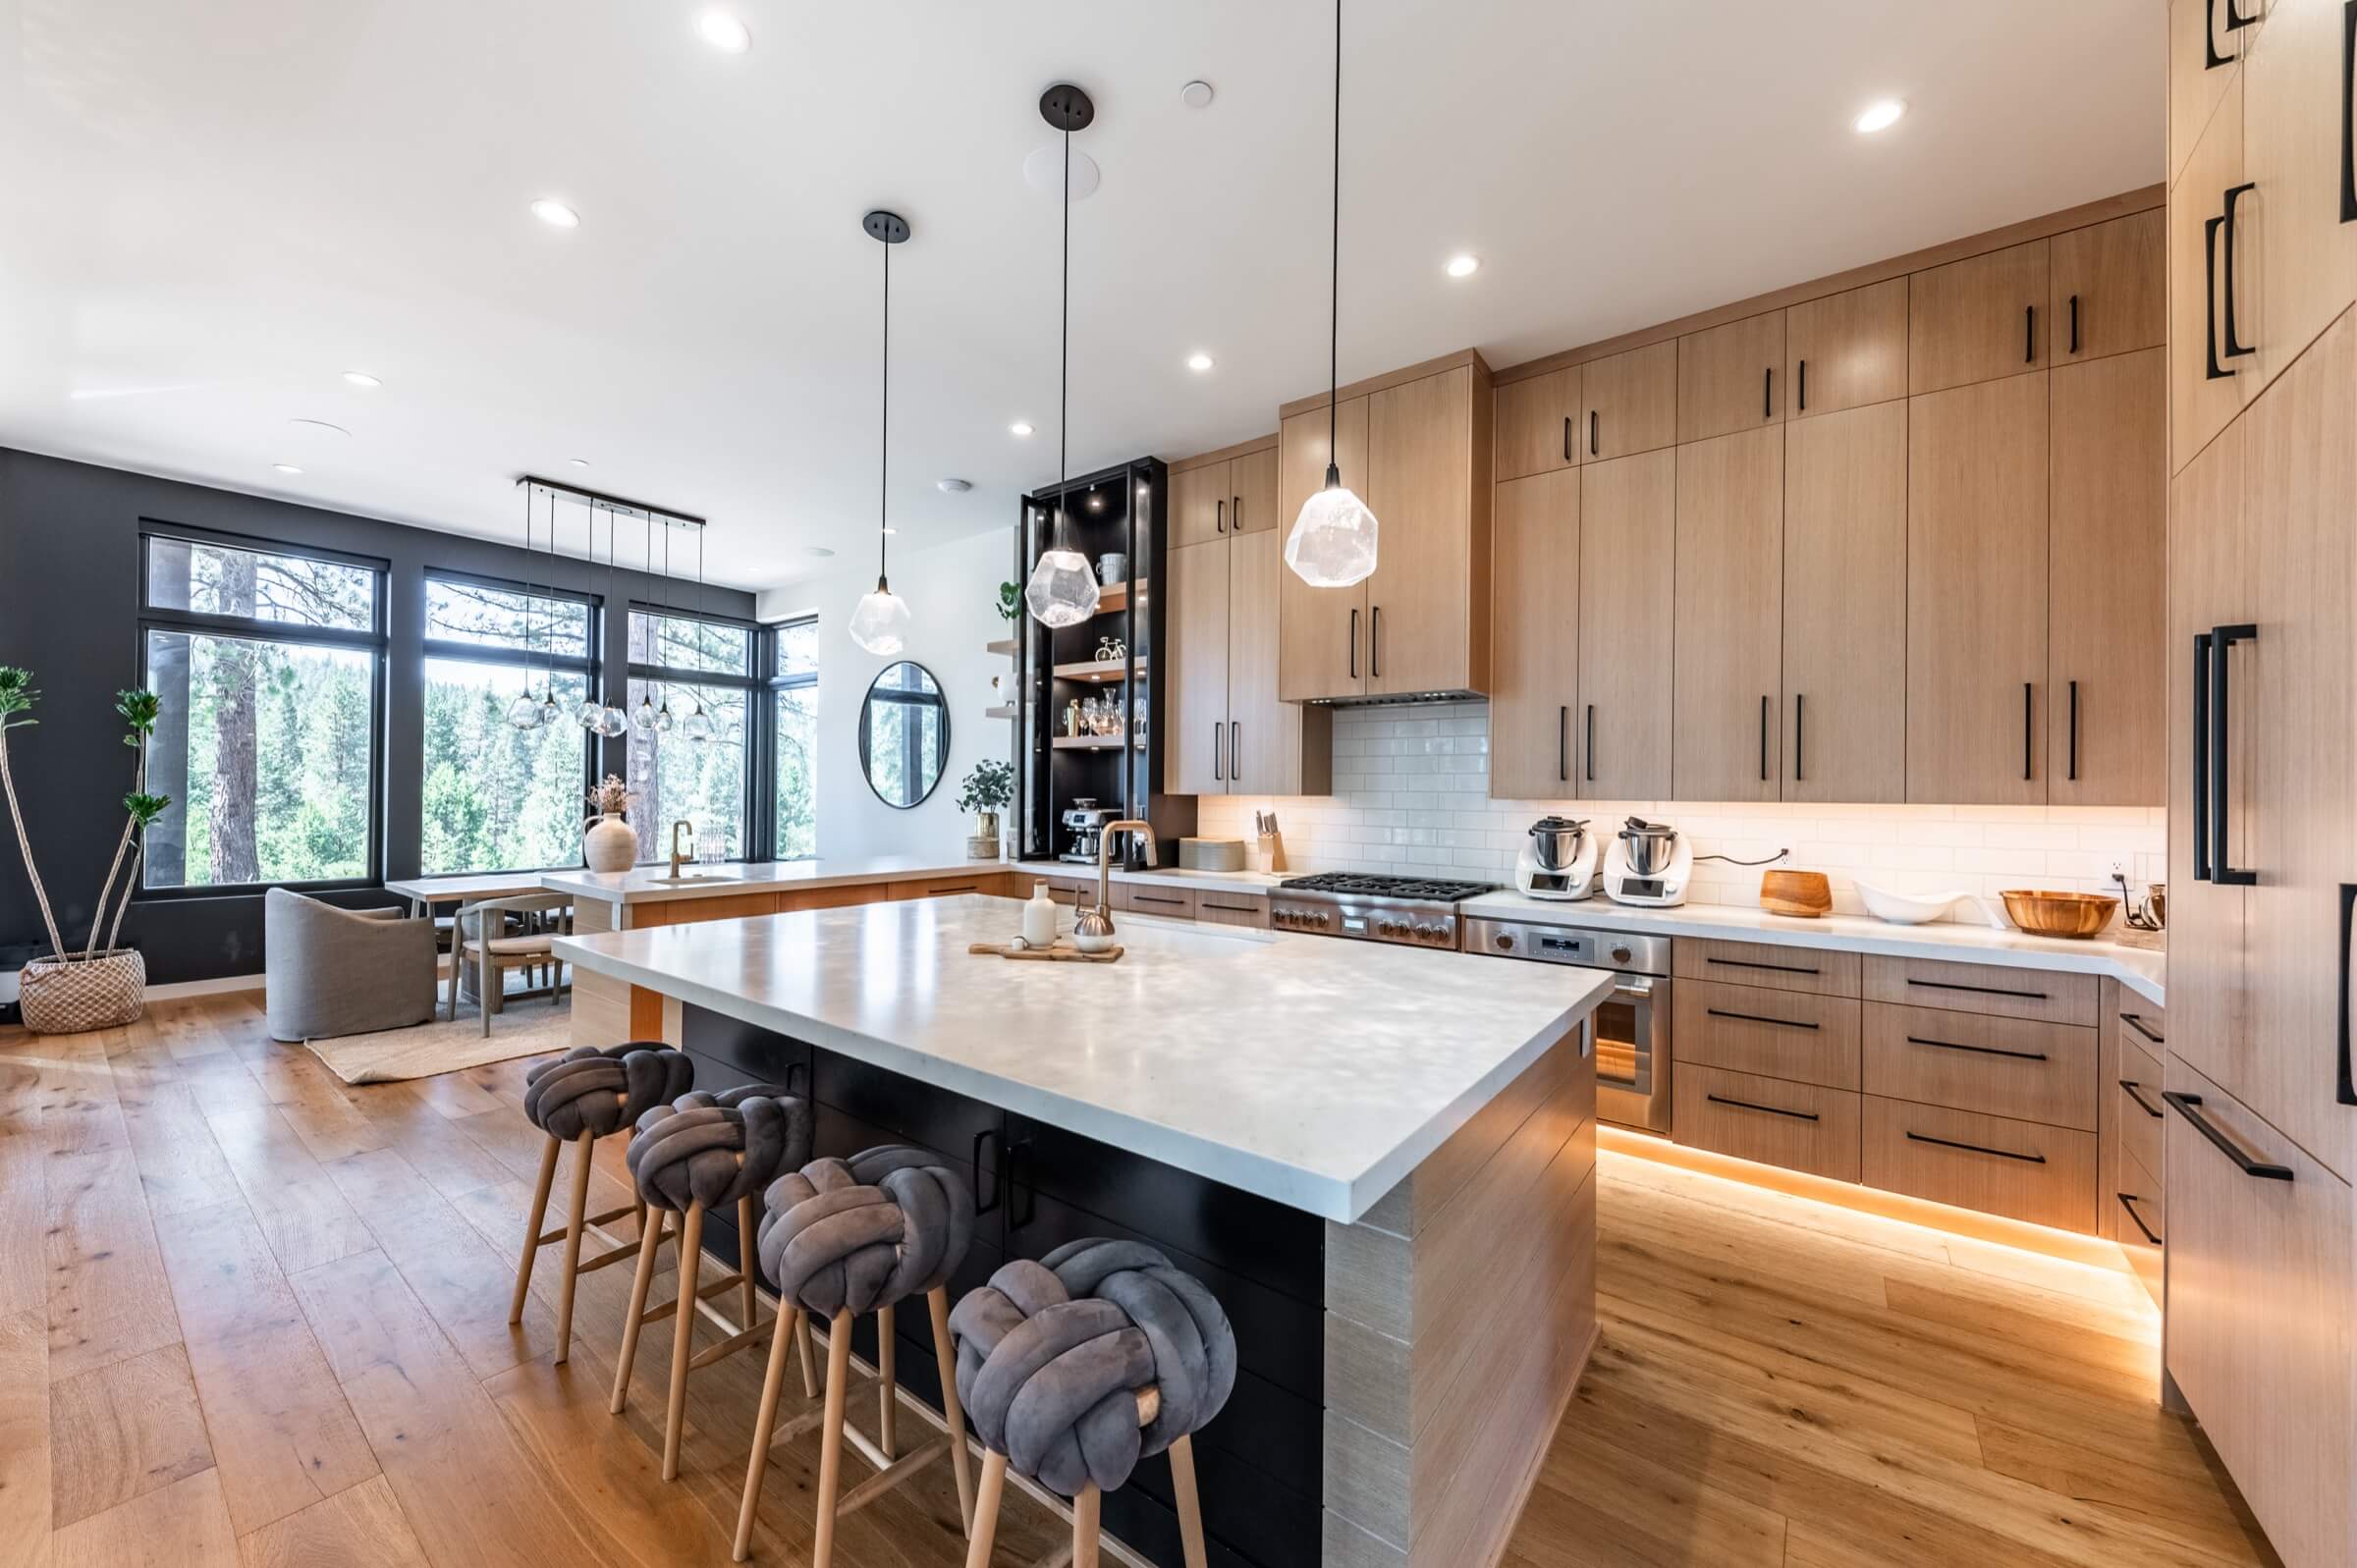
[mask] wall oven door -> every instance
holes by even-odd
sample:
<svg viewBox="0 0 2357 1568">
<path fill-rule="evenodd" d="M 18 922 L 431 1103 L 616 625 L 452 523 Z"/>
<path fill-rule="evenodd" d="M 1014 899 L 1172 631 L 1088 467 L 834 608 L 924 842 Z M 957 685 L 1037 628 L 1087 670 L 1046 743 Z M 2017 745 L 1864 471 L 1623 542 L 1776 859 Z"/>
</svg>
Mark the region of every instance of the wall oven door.
<svg viewBox="0 0 2357 1568">
<path fill-rule="evenodd" d="M 1615 975 L 1614 991 L 1599 1004 L 1588 1023 L 1597 1075 L 1597 1114 L 1601 1120 L 1664 1134 L 1671 1132 L 1672 1054 L 1670 1044 L 1672 980 L 1620 972 Z"/>
</svg>

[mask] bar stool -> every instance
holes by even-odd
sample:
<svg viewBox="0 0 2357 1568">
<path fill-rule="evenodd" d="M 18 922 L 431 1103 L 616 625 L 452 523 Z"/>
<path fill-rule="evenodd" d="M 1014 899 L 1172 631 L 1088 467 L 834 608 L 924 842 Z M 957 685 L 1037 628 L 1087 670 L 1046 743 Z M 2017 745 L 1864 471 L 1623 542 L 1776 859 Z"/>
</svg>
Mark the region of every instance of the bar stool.
<svg viewBox="0 0 2357 1568">
<path fill-rule="evenodd" d="M 521 1323 L 539 1250 L 562 1239 L 565 1245 L 565 1271 L 561 1287 L 555 1362 L 568 1361 L 577 1276 L 647 1249 L 647 1209 L 642 1201 L 593 1216 L 585 1214 L 595 1140 L 632 1126 L 637 1116 L 686 1091 L 693 1079 L 693 1067 L 683 1054 L 659 1041 L 640 1041 L 600 1049 L 583 1047 L 529 1069 L 524 1104 L 526 1117 L 547 1136 L 512 1300 L 510 1324 Z M 561 1231 L 542 1231 L 562 1148 L 568 1141 L 577 1146 L 566 1227 Z M 599 1228 L 627 1216 L 635 1216 L 641 1235 L 636 1243 L 621 1242 Z M 595 1231 L 611 1248 L 583 1263 L 580 1254 L 584 1231 Z M 659 1219 L 652 1239 L 658 1249 L 662 1239 Z"/>
<path fill-rule="evenodd" d="M 1085 1238 L 1058 1248 L 1039 1260 L 1011 1261 L 961 1300 L 950 1323 L 958 1341 L 959 1390 L 986 1452 L 966 1563 L 969 1568 L 988 1566 L 1007 1471 L 1011 1468 L 1073 1501 L 1072 1568 L 1098 1568 L 1101 1495 L 1125 1484 L 1139 1458 L 1169 1451 L 1186 1568 L 1205 1568 L 1206 1552 L 1190 1437 L 1220 1412 L 1233 1388 L 1237 1361 L 1233 1331 L 1221 1306 L 1203 1285 L 1150 1246 L 1126 1241 Z"/>
<path fill-rule="evenodd" d="M 925 1150 L 884 1145 L 844 1160 L 824 1158 L 783 1176 L 768 1190 L 759 1244 L 763 1269 L 779 1285 L 781 1305 L 758 1413 L 734 1547 L 735 1561 L 747 1558 L 761 1487 L 771 1449 L 818 1426 L 823 1431 L 811 1568 L 829 1568 L 837 1523 L 947 1453 L 952 1461 L 962 1518 L 970 1532 L 975 1504 L 950 1331 L 946 1284 L 970 1248 L 975 1215 L 967 1184 Z M 919 1294 L 928 1300 L 947 1429 L 943 1435 L 903 1455 L 896 1433 L 895 1307 Z M 775 1416 L 786 1358 L 788 1302 L 798 1320 L 804 1313 L 826 1317 L 830 1324 L 824 1408 L 777 1429 Z M 872 1442 L 846 1422 L 853 1318 L 871 1311 L 877 1316 L 879 1440 Z M 876 1473 L 838 1500 L 842 1449 L 847 1440 L 876 1467 Z"/>
<path fill-rule="evenodd" d="M 757 1341 L 755 1279 L 750 1242 L 756 1231 L 756 1196 L 782 1171 L 809 1156 L 812 1116 L 808 1103 L 774 1085 L 752 1085 L 717 1093 L 695 1091 L 643 1113 L 626 1157 L 643 1202 L 654 1209 L 685 1215 L 678 1256 L 679 1289 L 674 1300 L 650 1310 L 646 1307 L 659 1244 L 650 1230 L 641 1245 L 609 1411 L 624 1411 L 641 1327 L 668 1317 L 676 1318 L 661 1478 L 676 1480 L 688 1375 Z M 734 1273 L 698 1286 L 704 1214 L 732 1204 L 737 1206 L 740 1262 Z M 691 1356 L 692 1329 L 698 1312 L 711 1317 L 726 1337 Z M 739 1289 L 741 1315 L 733 1323 L 703 1298 Z M 805 1388 L 811 1394 L 807 1353 L 805 1349 Z"/>
</svg>

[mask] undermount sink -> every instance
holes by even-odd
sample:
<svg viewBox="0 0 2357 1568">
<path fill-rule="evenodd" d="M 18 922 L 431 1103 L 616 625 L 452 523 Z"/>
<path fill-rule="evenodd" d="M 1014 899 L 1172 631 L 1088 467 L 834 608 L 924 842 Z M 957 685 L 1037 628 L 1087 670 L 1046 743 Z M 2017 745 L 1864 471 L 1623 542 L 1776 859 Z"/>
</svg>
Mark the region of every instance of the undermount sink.
<svg viewBox="0 0 2357 1568">
<path fill-rule="evenodd" d="M 646 880 L 650 882 L 676 886 L 690 883 L 742 883 L 745 879 L 739 875 L 684 871 L 676 876 L 669 873 L 648 873 Z"/>
</svg>

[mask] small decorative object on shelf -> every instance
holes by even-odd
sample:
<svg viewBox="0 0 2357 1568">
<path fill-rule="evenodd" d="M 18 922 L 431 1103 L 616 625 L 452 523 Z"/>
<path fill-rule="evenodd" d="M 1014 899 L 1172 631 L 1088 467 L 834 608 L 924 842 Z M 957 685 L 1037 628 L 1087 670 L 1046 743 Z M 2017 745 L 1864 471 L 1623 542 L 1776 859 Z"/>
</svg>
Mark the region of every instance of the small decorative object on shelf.
<svg viewBox="0 0 2357 1568">
<path fill-rule="evenodd" d="M 998 611 L 1002 619 L 1011 623 L 1018 619 L 1022 607 L 1022 591 L 1020 585 L 1012 581 L 1004 581 L 999 585 Z"/>
<path fill-rule="evenodd" d="M 1127 556 L 1120 552 L 1108 552 L 1098 558 L 1097 568 L 1100 584 L 1108 586 L 1125 581 L 1127 574 Z"/>
<path fill-rule="evenodd" d="M 958 800 L 959 810 L 974 813 L 974 831 L 966 843 L 969 859 L 996 859 L 1001 851 L 1001 813 L 1012 800 L 1014 774 L 1011 764 L 993 759 L 978 763 L 963 781 Z"/>
<path fill-rule="evenodd" d="M 636 863 L 637 837 L 627 822 L 627 812 L 635 801 L 621 776 L 608 775 L 601 784 L 586 793 L 593 814 L 586 820 L 583 838 L 583 853 L 588 869 L 598 872 L 626 872 Z"/>
<path fill-rule="evenodd" d="M 1124 660 L 1126 656 L 1126 644 L 1122 638 L 1111 636 L 1100 637 L 1095 656 L 1099 663 L 1112 663 Z"/>
<path fill-rule="evenodd" d="M 125 689 L 117 693 L 116 711 L 130 727 L 124 743 L 135 751 L 134 789 L 122 799 L 129 816 L 93 912 L 89 937 L 80 953 L 67 950 L 37 869 L 10 768 L 6 731 L 37 724 L 26 716 L 39 696 L 27 670 L 0 666 L 0 790 L 4 790 L 19 845 L 50 946 L 50 952 L 26 964 L 20 974 L 20 1001 L 24 1023 L 36 1033 L 60 1034 L 126 1025 L 137 1019 L 143 1010 L 144 963 L 139 952 L 116 946 L 132 893 L 137 885 L 143 833 L 171 805 L 170 797 L 145 792 L 146 748 L 161 711 L 160 697 L 143 689 Z M 115 897 L 117 876 L 125 877 L 119 899 Z M 98 946 L 103 931 L 107 946 Z"/>
</svg>

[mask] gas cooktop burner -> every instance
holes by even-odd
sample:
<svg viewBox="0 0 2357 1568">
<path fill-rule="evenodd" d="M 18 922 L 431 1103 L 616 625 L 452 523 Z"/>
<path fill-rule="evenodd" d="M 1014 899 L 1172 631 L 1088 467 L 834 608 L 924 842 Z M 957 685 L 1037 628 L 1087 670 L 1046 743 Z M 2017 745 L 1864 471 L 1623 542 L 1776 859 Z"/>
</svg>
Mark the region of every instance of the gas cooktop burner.
<svg viewBox="0 0 2357 1568">
<path fill-rule="evenodd" d="M 1328 873 L 1291 879 L 1280 884 L 1280 892 L 1298 893 L 1322 893 L 1343 896 L 1454 902 L 1496 891 L 1494 885 L 1472 882 L 1363 874 Z"/>
</svg>

